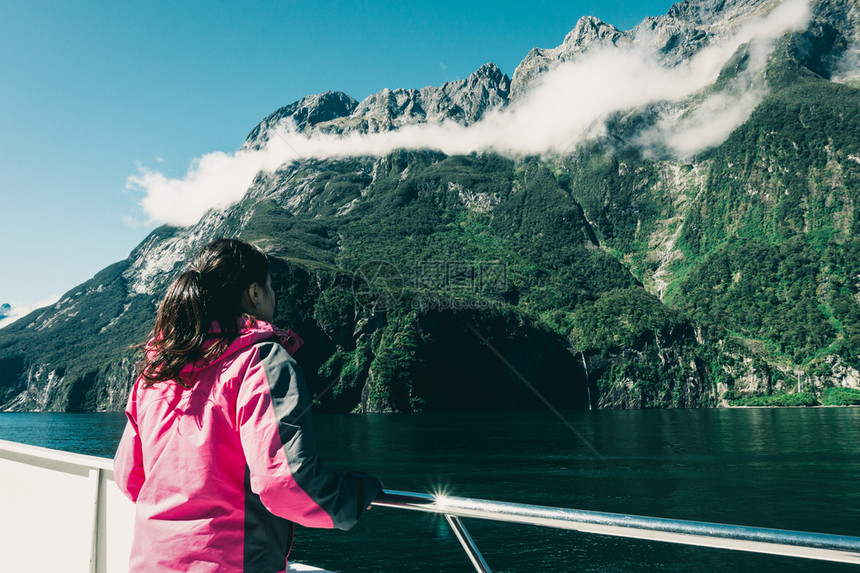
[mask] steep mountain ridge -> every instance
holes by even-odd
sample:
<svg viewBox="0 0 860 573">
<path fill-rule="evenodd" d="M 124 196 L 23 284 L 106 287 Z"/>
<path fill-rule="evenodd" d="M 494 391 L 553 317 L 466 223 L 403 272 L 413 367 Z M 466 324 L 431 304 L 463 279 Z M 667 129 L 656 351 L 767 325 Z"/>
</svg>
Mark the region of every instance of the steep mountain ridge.
<svg viewBox="0 0 860 573">
<path fill-rule="evenodd" d="M 341 134 L 350 132 L 375 133 L 418 123 L 438 123 L 450 121 L 469 126 L 479 120 L 489 110 L 507 106 L 511 81 L 495 64 L 489 63 L 482 66 L 466 79 L 445 83 L 440 87 L 429 86 L 421 89 L 385 89 L 369 96 L 359 103 L 343 93 L 331 92 L 306 97 L 271 114 L 253 129 L 244 143 L 245 148 L 258 149 L 265 145 L 271 135 L 269 130 L 285 122 L 291 124 L 298 133 L 316 132 Z"/>
<path fill-rule="evenodd" d="M 630 32 L 621 31 L 593 16 L 583 16 L 558 47 L 550 49 L 535 48 L 528 53 L 510 79 L 493 63 L 484 64 L 466 79 L 418 89 L 385 89 L 369 96 L 359 103 L 349 96 L 339 92 L 327 92 L 306 97 L 280 109 L 264 119 L 248 136 L 245 146 L 259 149 L 268 139 L 267 131 L 283 122 L 291 122 L 297 132 L 306 133 L 317 131 L 325 133 L 376 133 L 418 123 L 437 123 L 448 121 L 469 125 L 481 119 L 487 111 L 501 109 L 522 96 L 538 77 L 560 64 L 597 49 L 608 47 L 635 47 L 657 55 L 665 66 L 672 67 L 689 58 L 716 39 L 720 39 L 743 22 L 764 13 L 774 5 L 774 0 L 748 0 L 737 2 L 725 2 L 714 0 L 702 0 L 695 2 L 682 2 L 673 6 L 667 15 L 647 18 Z"/>
<path fill-rule="evenodd" d="M 479 121 L 490 111 L 502 110 L 517 102 L 550 71 L 567 62 L 576 61 L 586 55 L 606 48 L 620 48 L 648 55 L 665 68 L 671 69 L 688 60 L 705 48 L 723 41 L 745 24 L 767 15 L 781 3 L 776 0 L 688 0 L 672 6 L 666 15 L 648 18 L 629 31 L 622 31 L 592 16 L 583 16 L 560 45 L 551 49 L 533 48 L 517 67 L 511 79 L 492 63 L 484 64 L 466 79 L 420 89 L 385 89 L 369 96 L 360 102 L 341 92 L 327 92 L 306 97 L 275 112 L 260 122 L 246 138 L 244 148 L 259 149 L 270 139 L 274 127 L 289 126 L 297 132 L 307 134 L 316 132 L 334 134 L 386 132 L 410 125 L 450 122 L 467 126 Z M 830 79 L 844 59 L 843 52 L 850 46 L 857 46 L 859 10 L 851 0 L 811 0 L 810 6 L 815 19 L 813 26 L 826 28 L 822 34 L 837 42 L 826 53 L 803 56 L 812 70 Z M 680 116 L 696 106 L 696 98 L 684 101 L 655 103 L 654 108 Z"/>
</svg>

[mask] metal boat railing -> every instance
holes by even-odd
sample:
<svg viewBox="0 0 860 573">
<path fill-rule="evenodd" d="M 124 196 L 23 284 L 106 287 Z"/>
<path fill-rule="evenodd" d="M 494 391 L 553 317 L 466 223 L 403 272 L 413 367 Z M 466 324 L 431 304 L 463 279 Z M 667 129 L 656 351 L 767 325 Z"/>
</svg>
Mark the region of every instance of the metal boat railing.
<svg viewBox="0 0 860 573">
<path fill-rule="evenodd" d="M 3 510 L 0 522 L 0 570 L 17 572 L 68 571 L 120 573 L 127 570 L 132 534 L 134 506 L 113 483 L 113 461 L 108 459 L 59 451 L 0 440 L 0 506 Z M 583 532 L 849 563 L 860 564 L 860 537 L 832 535 L 645 517 L 407 492 L 386 490 L 373 502 L 374 506 L 429 512 L 445 516 L 477 571 L 490 572 L 489 568 L 460 518 L 473 518 L 574 530 Z M 308 566 L 291 564 L 290 571 L 322 571 Z"/>
<path fill-rule="evenodd" d="M 855 564 L 860 564 L 860 537 L 856 537 L 720 524 L 608 513 L 446 496 L 437 496 L 407 492 L 386 490 L 373 502 L 374 506 L 404 509 L 441 514 L 445 516 L 477 571 L 490 572 L 489 567 L 460 519 L 464 517 L 573 530 L 582 532 L 666 542 Z"/>
</svg>

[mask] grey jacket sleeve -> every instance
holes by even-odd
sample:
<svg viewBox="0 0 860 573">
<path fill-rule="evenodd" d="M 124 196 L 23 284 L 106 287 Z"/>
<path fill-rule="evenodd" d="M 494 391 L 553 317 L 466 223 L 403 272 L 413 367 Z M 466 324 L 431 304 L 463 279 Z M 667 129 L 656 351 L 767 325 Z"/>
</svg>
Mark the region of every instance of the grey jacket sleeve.
<svg viewBox="0 0 860 573">
<path fill-rule="evenodd" d="M 262 437 L 274 433 L 267 425 L 276 424 L 282 454 L 259 451 L 253 455 L 266 457 L 266 462 L 249 464 L 252 487 L 256 481 L 264 491 L 255 491 L 272 513 L 308 526 L 350 529 L 381 490 L 381 482 L 373 476 L 362 473 L 343 474 L 326 467 L 316 452 L 316 443 L 311 421 L 311 399 L 300 367 L 284 348 L 276 342 L 266 342 L 257 345 L 260 368 L 256 372 L 265 374 L 265 385 L 258 375 L 252 376 L 262 383 L 251 385 L 239 407 L 256 413 L 255 425 L 262 425 L 258 432 Z M 275 480 L 270 476 L 254 476 L 261 472 L 277 474 L 281 477 Z M 272 449 L 270 441 L 256 447 Z M 288 468 L 289 477 L 282 465 L 285 457 Z M 309 499 L 296 493 L 296 485 Z M 247 451 L 249 438 L 242 438 Z M 322 511 L 331 519 L 320 519 Z M 252 391 L 254 386 L 258 386 L 258 392 Z M 270 400 L 270 407 L 264 404 Z"/>
</svg>

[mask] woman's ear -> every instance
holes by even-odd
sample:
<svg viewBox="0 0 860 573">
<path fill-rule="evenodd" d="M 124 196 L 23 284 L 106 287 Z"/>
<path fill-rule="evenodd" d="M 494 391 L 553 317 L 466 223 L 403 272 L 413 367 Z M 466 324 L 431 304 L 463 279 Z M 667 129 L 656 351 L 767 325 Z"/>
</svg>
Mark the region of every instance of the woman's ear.
<svg viewBox="0 0 860 573">
<path fill-rule="evenodd" d="M 249 295 L 252 303 L 255 309 L 259 309 L 263 300 L 264 296 L 264 291 L 260 284 L 255 282 L 250 285 L 248 289 Z"/>
<path fill-rule="evenodd" d="M 240 309 L 245 313 L 253 315 L 260 308 L 262 301 L 262 297 L 263 291 L 258 283 L 252 283 L 243 291 L 240 303 Z"/>
</svg>

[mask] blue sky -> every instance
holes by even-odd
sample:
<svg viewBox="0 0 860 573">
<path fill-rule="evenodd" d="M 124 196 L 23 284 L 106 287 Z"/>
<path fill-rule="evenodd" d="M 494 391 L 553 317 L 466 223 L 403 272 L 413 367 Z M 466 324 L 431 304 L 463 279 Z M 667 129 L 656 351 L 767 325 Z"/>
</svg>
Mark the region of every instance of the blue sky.
<svg viewBox="0 0 860 573">
<path fill-rule="evenodd" d="M 484 63 L 495 62 L 509 77 L 531 47 L 555 48 L 582 15 L 594 15 L 624 30 L 633 27 L 646 16 L 664 14 L 672 3 L 668 0 L 503 2 L 483 1 L 377 2 L 143 2 L 0 2 L 0 243 L 0 301 L 20 308 L 33 306 L 72 288 L 111 263 L 121 260 L 154 228 L 138 204 L 142 196 L 126 189 L 127 180 L 143 167 L 181 178 L 194 158 L 213 151 L 234 152 L 257 122 L 274 110 L 309 94 L 338 89 L 359 100 L 386 87 L 419 88 L 464 78 Z"/>
</svg>

